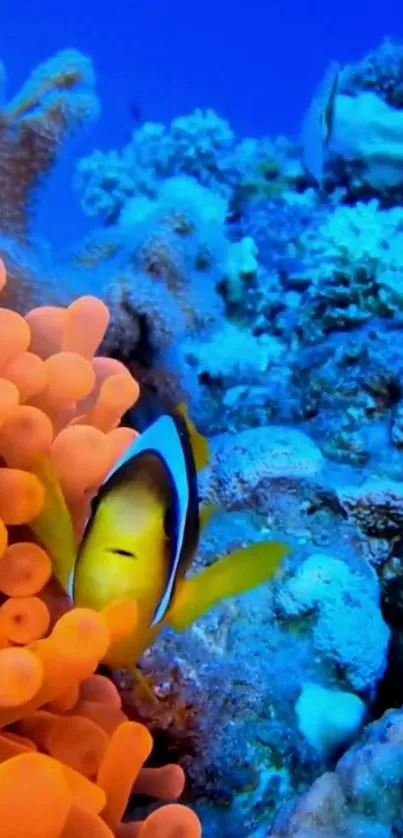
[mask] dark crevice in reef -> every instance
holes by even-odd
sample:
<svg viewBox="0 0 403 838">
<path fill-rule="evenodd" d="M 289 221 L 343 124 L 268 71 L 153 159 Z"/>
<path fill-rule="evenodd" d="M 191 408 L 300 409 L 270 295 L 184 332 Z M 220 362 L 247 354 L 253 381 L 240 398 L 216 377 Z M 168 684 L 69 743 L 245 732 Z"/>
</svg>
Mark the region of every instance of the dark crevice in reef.
<svg viewBox="0 0 403 838">
<path fill-rule="evenodd" d="M 378 686 L 377 693 L 373 708 L 374 718 L 379 718 L 389 709 L 399 709 L 403 704 L 403 576 L 399 576 L 381 581 L 381 603 L 382 613 L 391 630 L 391 635 L 387 657 L 386 670 Z M 395 545 L 395 552 L 399 547 Z"/>
</svg>

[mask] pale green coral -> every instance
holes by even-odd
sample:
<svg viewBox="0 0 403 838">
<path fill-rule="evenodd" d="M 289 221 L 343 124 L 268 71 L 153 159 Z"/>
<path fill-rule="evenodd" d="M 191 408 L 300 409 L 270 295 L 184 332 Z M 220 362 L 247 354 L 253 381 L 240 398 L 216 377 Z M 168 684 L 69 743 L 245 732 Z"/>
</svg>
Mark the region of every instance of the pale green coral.
<svg viewBox="0 0 403 838">
<path fill-rule="evenodd" d="M 341 559 L 318 553 L 307 557 L 297 571 L 278 591 L 277 606 L 283 617 L 293 620 L 304 616 L 308 619 L 305 627 L 311 631 L 316 652 L 322 659 L 334 664 L 335 669 L 355 691 L 364 691 L 382 676 L 389 639 L 389 630 L 383 619 L 379 603 L 379 584 L 375 573 L 366 564 L 351 566 Z"/>
<path fill-rule="evenodd" d="M 310 229 L 301 236 L 299 244 L 303 254 L 304 271 L 311 281 L 309 296 L 315 301 L 326 305 L 326 318 L 338 325 L 349 322 L 360 322 L 372 314 L 382 316 L 391 314 L 403 304 L 403 209 L 399 207 L 383 210 L 375 199 L 367 203 L 359 202 L 354 206 L 339 205 L 316 230 Z"/>
<path fill-rule="evenodd" d="M 229 386 L 232 382 L 253 381 L 259 381 L 272 364 L 278 361 L 284 353 L 285 348 L 281 342 L 272 336 L 264 335 L 257 337 L 249 330 L 236 325 L 227 321 L 204 340 L 190 340 L 185 342 L 184 353 L 188 358 L 197 371 L 198 375 L 207 375 L 215 379 L 220 379 Z"/>
<path fill-rule="evenodd" d="M 311 230 L 304 234 L 301 241 L 312 257 L 318 257 L 315 271 L 313 277 L 330 275 L 335 269 L 364 270 L 378 278 L 385 270 L 403 270 L 403 208 L 398 207 L 387 210 L 380 210 L 378 201 L 373 200 L 368 203 L 359 202 L 354 206 L 338 206 L 315 231 Z"/>
</svg>

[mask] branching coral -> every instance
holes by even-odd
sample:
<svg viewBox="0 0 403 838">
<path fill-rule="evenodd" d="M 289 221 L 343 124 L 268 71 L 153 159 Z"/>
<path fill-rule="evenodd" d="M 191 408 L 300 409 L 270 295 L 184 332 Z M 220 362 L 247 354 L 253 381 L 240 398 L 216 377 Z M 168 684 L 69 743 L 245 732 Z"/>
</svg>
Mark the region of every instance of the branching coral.
<svg viewBox="0 0 403 838">
<path fill-rule="evenodd" d="M 132 266 L 155 286 L 163 284 L 177 304 L 178 314 L 184 321 L 184 327 L 199 330 L 217 320 L 223 309 L 221 300 L 217 293 L 217 285 L 226 273 L 229 245 L 225 231 L 225 222 L 227 211 L 227 202 L 188 177 L 170 178 L 162 185 L 157 202 L 140 200 L 140 209 L 136 200 L 128 204 L 120 221 L 128 237 Z M 136 279 L 131 290 L 132 306 L 141 305 L 141 294 L 136 295 Z"/>
<path fill-rule="evenodd" d="M 0 229 L 4 233 L 25 238 L 28 231 L 30 209 L 33 191 L 53 164 L 60 147 L 67 137 L 83 123 L 97 115 L 99 106 L 94 91 L 94 74 L 90 60 L 75 50 L 65 50 L 38 67 L 17 95 L 0 109 L 0 190 L 1 194 Z M 3 69 L 0 85 L 4 86 L 5 79 Z"/>
<path fill-rule="evenodd" d="M 301 166 L 297 158 L 295 147 L 282 137 L 274 141 L 266 138 L 238 140 L 227 121 L 221 118 L 212 110 L 195 109 L 191 114 L 174 119 L 168 127 L 157 123 L 146 123 L 134 133 L 130 143 L 120 151 L 101 152 L 97 150 L 79 162 L 77 169 L 76 187 L 82 196 L 82 206 L 88 216 L 98 216 L 110 222 L 116 221 L 129 199 L 138 196 L 156 197 L 161 181 L 167 178 L 184 175 L 194 177 L 198 182 L 222 196 L 233 206 L 252 196 L 277 195 L 284 191 L 288 183 L 297 180 L 301 175 Z"/>
<path fill-rule="evenodd" d="M 237 177 L 234 157 L 235 137 L 228 123 L 220 118 L 211 110 L 204 111 L 197 109 L 191 115 L 174 119 L 169 128 L 157 123 L 146 123 L 134 134 L 130 143 L 120 152 L 113 151 L 105 153 L 96 151 L 78 163 L 76 186 L 83 195 L 83 209 L 90 216 L 98 215 L 107 219 L 115 219 L 130 198 L 140 195 L 155 197 L 160 180 L 179 174 L 193 175 L 206 186 L 215 187 L 228 196 L 231 180 Z"/>
<path fill-rule="evenodd" d="M 130 143 L 120 152 L 113 151 L 106 153 L 96 151 L 78 163 L 76 186 L 83 196 L 82 203 L 84 211 L 89 215 L 95 215 L 115 221 L 128 200 L 133 197 L 141 195 L 155 197 L 161 180 L 177 175 L 191 175 L 204 185 L 213 188 L 228 199 L 239 176 L 236 165 L 236 139 L 228 123 L 211 110 L 202 111 L 198 109 L 188 116 L 175 119 L 167 129 L 163 124 L 147 123 L 135 132 Z"/>
<path fill-rule="evenodd" d="M 56 301 L 63 304 L 74 297 L 62 293 L 61 287 L 53 282 L 53 268 L 44 281 L 46 257 L 38 243 L 31 242 L 30 220 L 37 189 L 54 164 L 64 141 L 84 124 L 98 115 L 99 104 L 94 91 L 94 73 L 90 60 L 76 50 L 67 50 L 58 54 L 38 67 L 15 97 L 7 103 L 0 103 L 0 253 L 7 265 L 9 282 L 2 303 L 25 313 L 29 308 L 44 302 L 44 288 L 46 284 L 46 302 Z M 0 64 L 0 87 L 4 88 L 5 80 L 4 70 Z"/>
<path fill-rule="evenodd" d="M 382 211 L 376 200 L 367 203 L 359 202 L 354 207 L 338 206 L 315 232 L 307 231 L 302 234 L 299 244 L 303 252 L 304 274 L 312 280 L 305 299 L 307 304 L 305 330 L 312 335 L 316 332 L 312 327 L 312 320 L 326 332 L 345 327 L 351 327 L 369 319 L 371 315 L 390 316 L 402 306 L 403 300 L 400 287 L 400 278 L 402 269 L 403 215 L 399 207 Z"/>
<path fill-rule="evenodd" d="M 95 233 L 75 255 L 77 273 L 84 285 L 88 280 L 88 265 L 103 285 L 102 295 L 111 310 L 111 322 L 104 348 L 133 364 L 136 374 L 145 383 L 176 400 L 197 390 L 194 371 L 188 367 L 182 349 L 182 339 L 188 335 L 198 337 L 209 332 L 220 319 L 224 310 L 224 302 L 218 290 L 227 273 L 229 245 L 225 229 L 227 202 L 189 177 L 168 178 L 162 185 L 156 200 L 140 197 L 128 201 L 118 225 Z"/>
<path fill-rule="evenodd" d="M 360 90 L 370 90 L 382 97 L 388 104 L 396 108 L 403 108 L 403 45 L 386 38 L 377 48 L 357 63 L 346 67 L 343 72 L 341 83 L 342 92 L 350 95 Z"/>
<path fill-rule="evenodd" d="M 74 551 L 92 495 L 114 461 L 134 436 L 133 430 L 119 427 L 121 416 L 138 396 L 138 385 L 120 363 L 93 357 L 108 324 L 108 311 L 98 299 L 86 297 L 78 300 L 67 309 L 46 307 L 32 311 L 25 317 L 0 307 L 0 673 L 0 838 L 20 838 L 28 834 L 37 838 L 75 838 L 93 836 L 200 836 L 200 825 L 194 813 L 175 803 L 156 811 L 140 824 L 121 823 L 131 791 L 169 801 L 181 796 L 185 777 L 178 765 L 155 770 L 142 767 L 152 749 L 152 738 L 145 727 L 129 720 L 122 710 L 120 695 L 109 680 L 94 672 L 113 641 L 133 630 L 137 616 L 135 603 L 112 604 L 102 613 L 68 607 L 51 578 L 52 566 L 49 556 L 29 533 L 39 537 L 52 518 L 42 514 L 53 503 L 50 488 L 62 487 L 63 496 L 75 526 L 75 538 L 69 526 L 70 515 L 60 518 L 53 538 Z M 5 269 L 1 269 L 0 286 L 5 284 Z"/>
</svg>

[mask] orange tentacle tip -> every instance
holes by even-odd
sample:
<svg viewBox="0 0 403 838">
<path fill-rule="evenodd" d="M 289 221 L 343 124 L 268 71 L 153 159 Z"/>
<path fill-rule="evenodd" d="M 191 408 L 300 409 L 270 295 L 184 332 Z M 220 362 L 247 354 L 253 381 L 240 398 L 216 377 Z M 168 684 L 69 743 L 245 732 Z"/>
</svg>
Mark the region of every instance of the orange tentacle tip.
<svg viewBox="0 0 403 838">
<path fill-rule="evenodd" d="M 110 465 L 109 443 L 106 435 L 99 430 L 88 425 L 71 425 L 60 432 L 53 443 L 51 453 L 52 461 L 58 473 L 61 485 L 67 499 L 75 499 L 90 489 L 98 487 Z"/>
<path fill-rule="evenodd" d="M 37 408 L 26 405 L 22 405 L 11 408 L 0 427 L 0 454 L 4 459 L 9 467 L 28 470 L 38 462 L 49 455 L 53 436 L 53 426 L 48 416 Z"/>
<path fill-rule="evenodd" d="M 31 339 L 29 348 L 31 352 L 37 354 L 40 358 L 45 359 L 59 351 L 62 345 L 67 316 L 67 310 L 60 307 L 52 306 L 43 306 L 31 310 L 26 316 L 25 319 L 31 330 Z"/>
<path fill-rule="evenodd" d="M 198 817 L 191 809 L 180 804 L 174 803 L 161 807 L 150 814 L 143 823 L 140 830 L 139 838 L 200 838 L 201 834 L 201 825 Z"/>
<path fill-rule="evenodd" d="M 30 643 L 43 637 L 48 631 L 50 624 L 50 616 L 49 611 L 46 605 L 40 598 L 32 596 L 33 597 L 23 597 L 9 598 L 0 608 L 0 623 L 2 631 L 8 640 L 18 645 Z"/>
<path fill-rule="evenodd" d="M 15 526 L 27 524 L 39 515 L 43 507 L 45 499 L 45 489 L 36 476 L 20 469 L 0 468 L 0 517 L 6 524 Z"/>
<path fill-rule="evenodd" d="M 103 339 L 107 329 L 110 317 L 108 307 L 99 299 L 92 296 L 82 296 L 75 301 L 67 308 L 67 316 L 62 347 L 62 351 L 73 352 L 77 353 L 86 359 L 91 360 Z"/>
<path fill-rule="evenodd" d="M 110 644 L 110 635 L 107 624 L 102 615 L 90 609 L 84 608 L 75 608 L 65 614 L 56 622 L 51 635 L 52 640 L 58 647 L 70 650 L 72 655 L 77 659 L 90 657 L 99 661 L 104 657 Z"/>
<path fill-rule="evenodd" d="M 4 522 L 0 519 L 0 558 L 2 557 L 7 547 L 8 543 L 8 531 L 6 526 Z"/>
<path fill-rule="evenodd" d="M 111 737 L 97 775 L 97 782 L 106 794 L 107 802 L 103 815 L 104 819 L 112 829 L 116 830 L 122 818 L 135 781 L 140 769 L 151 753 L 153 741 L 149 732 L 143 725 L 135 722 L 124 722 L 116 728 Z"/>
<path fill-rule="evenodd" d="M 0 333 L 1 337 L 0 348 L 0 369 L 2 369 L 20 354 L 28 350 L 31 339 L 31 331 L 29 326 L 25 319 L 19 314 L 6 308 L 0 308 Z"/>
<path fill-rule="evenodd" d="M 182 795 L 185 784 L 185 775 L 183 770 L 178 764 L 170 764 L 156 768 L 152 768 L 146 767 L 141 769 L 133 789 L 134 793 L 168 801 L 176 800 Z"/>
<path fill-rule="evenodd" d="M 43 395 L 44 401 L 52 407 L 78 401 L 85 398 L 93 389 L 96 379 L 94 370 L 90 362 L 77 353 L 67 352 L 60 352 L 49 357 L 45 362 L 46 371 L 48 376 L 48 385 Z"/>
<path fill-rule="evenodd" d="M 18 542 L 7 547 L 0 559 L 0 591 L 8 596 L 17 597 L 28 597 L 39 593 L 49 580 L 52 572 L 51 560 L 44 550 L 36 544 L 29 542 Z"/>
<path fill-rule="evenodd" d="M 20 394 L 20 401 L 24 402 L 33 396 L 41 392 L 47 386 L 47 376 L 45 364 L 41 358 L 32 352 L 27 351 L 19 355 L 10 362 L 4 369 L 3 374 L 5 378 L 17 386 Z"/>
<path fill-rule="evenodd" d="M 40 691 L 44 676 L 43 666 L 39 658 L 32 652 L 23 648 L 11 648 L 0 649 L 0 706 L 6 708 L 18 707 L 33 698 Z"/>
<path fill-rule="evenodd" d="M 114 710 L 121 710 L 122 702 L 120 695 L 116 687 L 109 678 L 99 674 L 94 674 L 82 682 L 80 688 L 80 699 L 84 701 L 96 702 Z"/>
</svg>

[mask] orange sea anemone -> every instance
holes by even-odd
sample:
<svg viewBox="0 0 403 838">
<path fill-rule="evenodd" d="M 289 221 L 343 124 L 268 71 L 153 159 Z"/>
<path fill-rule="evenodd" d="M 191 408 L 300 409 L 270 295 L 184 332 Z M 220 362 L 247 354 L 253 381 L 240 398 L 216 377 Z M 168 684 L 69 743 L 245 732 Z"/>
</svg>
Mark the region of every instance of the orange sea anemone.
<svg viewBox="0 0 403 838">
<path fill-rule="evenodd" d="M 183 769 L 173 764 L 157 769 L 143 768 L 153 746 L 148 729 L 124 715 L 120 695 L 111 681 L 95 672 L 110 645 L 134 630 L 137 616 L 135 604 L 113 605 L 100 614 L 87 609 L 70 609 L 52 584 L 52 564 L 46 551 L 28 535 L 27 526 L 38 517 L 46 501 L 46 490 L 40 474 L 50 471 L 60 485 L 79 539 L 92 497 L 110 468 L 136 434 L 131 429 L 120 427 L 121 418 L 138 396 L 138 384 L 120 362 L 94 357 L 108 325 L 109 313 L 101 301 L 85 296 L 66 308 L 42 307 L 24 316 L 0 307 L 0 838 L 98 838 L 180 838 L 199 838 L 201 826 L 194 812 L 174 802 L 161 807 L 141 822 L 121 822 L 132 792 L 168 801 L 179 799 L 184 787 Z M 0 261 L 0 291 L 7 281 L 4 266 Z"/>
</svg>

